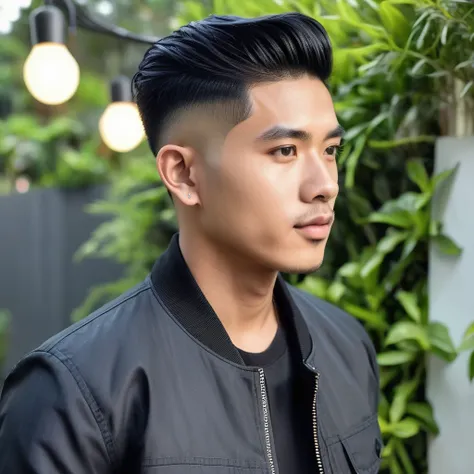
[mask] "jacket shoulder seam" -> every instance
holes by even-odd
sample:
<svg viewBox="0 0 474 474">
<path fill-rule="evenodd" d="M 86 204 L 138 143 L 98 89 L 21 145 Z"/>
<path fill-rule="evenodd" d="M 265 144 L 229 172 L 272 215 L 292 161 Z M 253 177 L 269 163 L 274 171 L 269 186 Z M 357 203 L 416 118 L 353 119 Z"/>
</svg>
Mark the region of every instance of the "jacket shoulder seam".
<svg viewBox="0 0 474 474">
<path fill-rule="evenodd" d="M 87 384 L 74 363 L 71 358 L 65 355 L 57 349 L 51 349 L 50 351 L 38 350 L 34 351 L 34 353 L 41 353 L 55 358 L 68 371 L 75 382 L 80 392 L 91 412 L 102 436 L 102 440 L 105 446 L 107 452 L 109 464 L 114 467 L 116 460 L 115 446 L 114 443 L 113 438 L 108 428 L 107 423 L 102 411 L 96 401 Z"/>
<path fill-rule="evenodd" d="M 84 321 L 76 327 L 71 331 L 67 331 L 61 338 L 57 340 L 53 340 L 50 344 L 40 347 L 39 350 L 46 352 L 54 348 L 59 345 L 62 341 L 72 335 L 76 332 L 81 329 L 85 326 L 93 322 L 102 316 L 115 309 L 122 304 L 135 297 L 141 293 L 150 289 L 149 284 L 144 282 L 137 290 L 126 298 L 117 302 L 112 306 L 106 308 L 93 317 Z"/>
</svg>

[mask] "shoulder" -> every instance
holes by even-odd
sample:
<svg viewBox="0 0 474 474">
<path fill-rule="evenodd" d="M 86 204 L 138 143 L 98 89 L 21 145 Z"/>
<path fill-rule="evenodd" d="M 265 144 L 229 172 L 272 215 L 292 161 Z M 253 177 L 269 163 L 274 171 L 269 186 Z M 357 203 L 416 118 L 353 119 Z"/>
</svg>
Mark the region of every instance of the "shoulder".
<svg viewBox="0 0 474 474">
<path fill-rule="evenodd" d="M 111 351 L 117 345 L 123 348 L 124 342 L 133 343 L 135 333 L 140 331 L 147 313 L 145 301 L 149 298 L 150 289 L 148 284 L 145 280 L 95 311 L 85 318 L 75 323 L 47 340 L 33 352 L 62 353 L 79 363 L 82 356 L 92 360 L 95 355 L 99 356 L 101 352 Z M 95 359 L 96 363 L 102 359 Z"/>
<path fill-rule="evenodd" d="M 119 433 L 135 433 L 140 427 L 141 420 L 146 418 L 142 394 L 146 392 L 147 376 L 143 367 L 148 345 L 146 338 L 153 337 L 150 330 L 150 318 L 155 317 L 157 312 L 156 304 L 149 283 L 145 281 L 50 339 L 21 359 L 7 377 L 0 405 L 0 419 L 2 410 L 9 413 L 16 411 L 40 412 L 54 421 L 55 407 L 60 404 L 63 415 L 72 419 L 77 416 L 88 417 L 87 422 L 99 430 L 111 463 L 116 451 L 120 452 L 127 439 Z M 134 427 L 128 427 L 130 412 L 134 413 Z M 76 423 L 78 431 L 85 424 Z M 38 432 L 44 429 L 43 425 L 38 425 Z M 18 419 L 24 420 L 23 415 L 18 414 Z"/>
<path fill-rule="evenodd" d="M 143 359 L 141 352 L 150 345 L 145 341 L 150 335 L 150 318 L 157 314 L 148 279 L 141 283 L 83 319 L 50 338 L 37 348 L 24 356 L 13 369 L 11 375 L 24 371 L 30 372 L 36 370 L 37 365 L 43 363 L 68 376 L 60 378 L 68 381 L 67 386 L 72 387 L 71 382 L 83 391 L 87 391 L 87 398 L 95 398 L 98 404 L 103 406 L 112 401 L 113 394 L 106 392 L 112 387 L 131 377 L 132 373 L 137 370 L 138 360 Z"/>
</svg>

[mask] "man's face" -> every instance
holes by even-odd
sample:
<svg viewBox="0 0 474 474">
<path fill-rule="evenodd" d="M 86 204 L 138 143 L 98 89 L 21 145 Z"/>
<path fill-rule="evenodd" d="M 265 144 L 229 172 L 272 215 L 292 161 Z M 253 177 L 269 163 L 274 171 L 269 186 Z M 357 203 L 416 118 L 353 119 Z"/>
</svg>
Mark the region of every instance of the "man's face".
<svg viewBox="0 0 474 474">
<path fill-rule="evenodd" d="M 204 233 L 206 239 L 236 257 L 276 271 L 305 273 L 315 270 L 321 265 L 333 218 L 334 203 L 338 193 L 338 177 L 336 153 L 341 140 L 341 133 L 330 94 L 322 82 L 314 78 L 304 76 L 298 79 L 291 79 L 257 85 L 249 91 L 253 107 L 251 116 L 230 130 L 223 143 L 216 142 L 214 150 L 207 147 L 206 155 L 198 167 L 200 205 L 197 211 L 198 231 Z"/>
</svg>

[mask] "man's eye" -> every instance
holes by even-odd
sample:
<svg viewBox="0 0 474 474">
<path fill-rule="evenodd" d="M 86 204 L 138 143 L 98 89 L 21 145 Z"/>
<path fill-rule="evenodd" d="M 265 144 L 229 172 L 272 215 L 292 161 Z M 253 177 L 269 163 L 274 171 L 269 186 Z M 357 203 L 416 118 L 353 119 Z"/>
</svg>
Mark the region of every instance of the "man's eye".
<svg viewBox="0 0 474 474">
<path fill-rule="evenodd" d="M 335 145 L 327 148 L 325 152 L 326 154 L 333 157 L 337 157 L 340 151 L 341 147 L 342 146 L 336 145 Z"/>
<path fill-rule="evenodd" d="M 294 146 L 284 146 L 272 151 L 271 153 L 273 156 L 282 157 L 288 157 L 295 156 L 296 154 L 296 147 Z"/>
</svg>

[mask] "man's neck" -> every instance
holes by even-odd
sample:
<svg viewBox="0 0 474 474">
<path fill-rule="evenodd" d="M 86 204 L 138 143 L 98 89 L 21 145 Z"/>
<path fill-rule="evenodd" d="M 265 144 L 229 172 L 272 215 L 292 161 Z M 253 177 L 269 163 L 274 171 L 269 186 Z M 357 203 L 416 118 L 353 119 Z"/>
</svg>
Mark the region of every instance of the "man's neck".
<svg viewBox="0 0 474 474">
<path fill-rule="evenodd" d="M 277 273 L 258 268 L 253 264 L 212 246 L 195 239 L 188 239 L 180 233 L 179 242 L 182 254 L 193 276 L 207 300 L 214 310 L 235 346 L 248 352 L 262 352 L 270 345 L 274 338 L 278 325 L 277 316 L 273 301 L 273 294 Z"/>
</svg>

